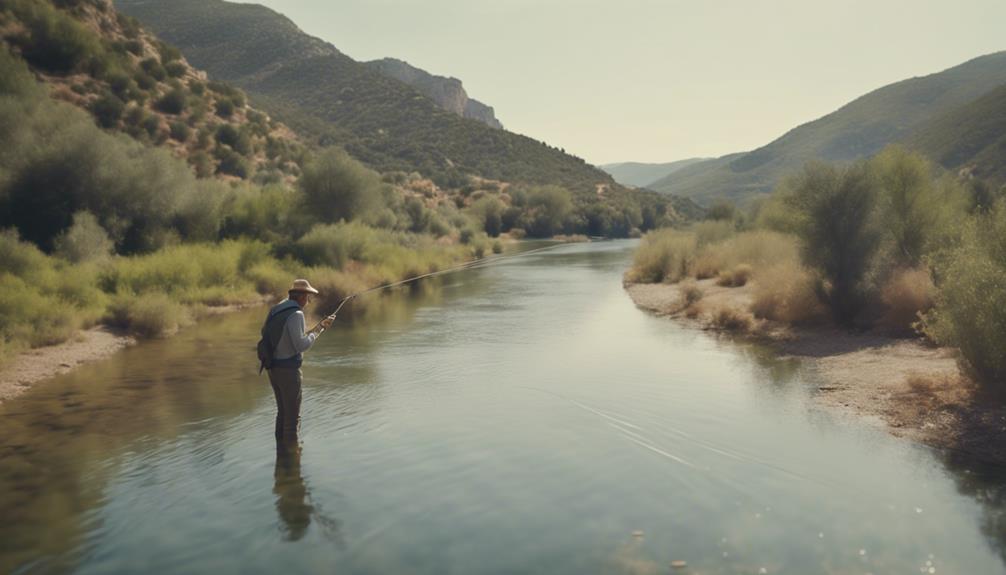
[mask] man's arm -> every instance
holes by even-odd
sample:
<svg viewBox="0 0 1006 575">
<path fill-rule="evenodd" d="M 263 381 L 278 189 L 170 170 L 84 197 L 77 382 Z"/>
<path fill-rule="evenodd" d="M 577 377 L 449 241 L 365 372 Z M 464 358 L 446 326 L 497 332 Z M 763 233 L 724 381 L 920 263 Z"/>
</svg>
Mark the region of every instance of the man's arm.
<svg viewBox="0 0 1006 575">
<path fill-rule="evenodd" d="M 313 344 L 317 338 L 319 332 L 317 327 L 309 332 L 306 332 L 306 326 L 305 317 L 302 311 L 298 311 L 293 313 L 287 321 L 286 328 L 289 339 L 293 347 L 297 353 L 302 353 L 308 350 Z"/>
</svg>

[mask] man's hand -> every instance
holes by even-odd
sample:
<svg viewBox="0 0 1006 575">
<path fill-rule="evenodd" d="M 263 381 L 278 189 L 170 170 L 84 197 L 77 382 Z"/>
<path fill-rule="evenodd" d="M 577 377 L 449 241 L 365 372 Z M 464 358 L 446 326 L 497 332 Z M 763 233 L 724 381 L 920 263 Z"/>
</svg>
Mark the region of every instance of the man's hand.
<svg viewBox="0 0 1006 575">
<path fill-rule="evenodd" d="M 333 322 L 336 316 L 334 314 L 329 316 L 328 316 L 321 320 L 320 325 L 324 329 L 328 329 Z"/>
</svg>

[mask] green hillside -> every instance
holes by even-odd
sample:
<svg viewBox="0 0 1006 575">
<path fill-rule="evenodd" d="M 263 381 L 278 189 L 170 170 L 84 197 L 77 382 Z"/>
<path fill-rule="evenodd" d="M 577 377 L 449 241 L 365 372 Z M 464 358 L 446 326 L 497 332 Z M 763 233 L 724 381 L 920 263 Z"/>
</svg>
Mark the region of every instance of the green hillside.
<svg viewBox="0 0 1006 575">
<path fill-rule="evenodd" d="M 1006 82 L 1006 51 L 974 59 L 941 72 L 888 85 L 863 96 L 830 114 L 794 129 L 767 145 L 749 152 L 730 155 L 689 166 L 654 183 L 650 187 L 660 192 L 679 194 L 706 204 L 721 198 L 742 202 L 756 195 L 769 192 L 781 177 L 798 169 L 811 159 L 840 162 L 871 156 L 889 143 L 901 141 L 934 117 L 947 113 Z"/>
<path fill-rule="evenodd" d="M 987 93 L 976 100 L 937 117 L 922 126 L 904 141 L 907 146 L 919 150 L 948 169 L 955 170 L 965 170 L 970 174 L 998 185 L 1006 184 L 1006 84 Z"/>
<path fill-rule="evenodd" d="M 601 169 L 613 176 L 618 183 L 629 186 L 638 187 L 645 187 L 666 176 L 688 166 L 706 160 L 703 158 L 692 158 L 673 162 L 659 163 L 625 162 L 600 165 Z"/>
<path fill-rule="evenodd" d="M 300 132 L 343 147 L 352 155 L 379 171 L 419 171 L 445 185 L 461 185 L 467 173 L 497 180 L 538 184 L 559 184 L 580 192 L 595 190 L 598 184 L 614 184 L 609 175 L 579 159 L 531 138 L 488 127 L 476 121 L 464 119 L 442 109 L 414 89 L 342 54 L 334 47 L 302 32 L 287 18 L 265 7 L 214 0 L 120 0 L 117 4 L 121 11 L 136 17 L 162 37 L 180 48 L 192 64 L 207 71 L 212 77 L 233 83 L 247 91 L 253 101 Z"/>
</svg>

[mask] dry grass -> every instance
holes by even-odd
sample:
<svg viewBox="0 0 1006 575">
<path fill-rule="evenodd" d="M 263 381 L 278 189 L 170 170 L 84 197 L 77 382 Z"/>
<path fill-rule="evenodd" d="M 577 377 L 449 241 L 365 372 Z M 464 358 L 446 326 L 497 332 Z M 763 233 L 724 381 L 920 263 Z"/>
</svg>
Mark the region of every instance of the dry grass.
<svg viewBox="0 0 1006 575">
<path fill-rule="evenodd" d="M 885 310 L 877 324 L 881 328 L 895 334 L 907 335 L 915 332 L 915 324 L 920 320 L 920 315 L 933 307 L 936 293 L 936 289 L 929 270 L 924 268 L 915 268 L 896 271 L 881 289 L 881 297 Z"/>
<path fill-rule="evenodd" d="M 698 302 L 703 298 L 704 294 L 703 290 L 693 281 L 689 280 L 681 284 L 681 298 L 682 308 L 687 308 L 692 306 Z"/>
<path fill-rule="evenodd" d="M 721 271 L 717 280 L 717 285 L 724 287 L 741 287 L 747 284 L 751 277 L 753 271 L 750 265 L 746 264 L 741 264 L 736 266 L 732 270 L 726 271 Z"/>
<path fill-rule="evenodd" d="M 799 261 L 799 250 L 797 242 L 793 236 L 764 230 L 739 233 L 719 243 L 703 245 L 695 259 L 691 272 L 697 279 L 703 279 L 717 277 L 724 271 L 729 272 L 742 265 L 747 265 L 757 270 L 782 261 Z"/>
<path fill-rule="evenodd" d="M 710 322 L 713 327 L 726 331 L 741 333 L 748 333 L 754 328 L 755 322 L 754 316 L 749 312 L 730 306 L 725 306 L 717 309 L 713 312 L 710 318 Z"/>
<path fill-rule="evenodd" d="M 635 254 L 633 265 L 626 276 L 629 281 L 643 283 L 677 282 L 687 276 L 695 255 L 696 247 L 696 239 L 693 234 L 669 229 L 662 229 L 648 233 L 643 239 Z"/>
<path fill-rule="evenodd" d="M 755 273 L 754 280 L 754 300 L 752 304 L 752 310 L 755 316 L 794 325 L 810 325 L 824 323 L 828 317 L 827 309 L 818 297 L 817 280 L 813 274 L 794 260 L 789 260 L 778 263 Z"/>
</svg>

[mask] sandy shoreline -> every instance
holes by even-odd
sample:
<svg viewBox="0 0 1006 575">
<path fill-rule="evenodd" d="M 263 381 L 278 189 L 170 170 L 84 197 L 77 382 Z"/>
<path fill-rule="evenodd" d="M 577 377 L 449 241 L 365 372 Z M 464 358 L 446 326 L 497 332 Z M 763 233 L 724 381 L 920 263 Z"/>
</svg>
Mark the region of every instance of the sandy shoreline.
<svg viewBox="0 0 1006 575">
<path fill-rule="evenodd" d="M 738 335 L 769 344 L 783 357 L 799 358 L 816 377 L 817 386 L 812 392 L 815 404 L 884 427 L 894 435 L 989 462 L 1006 463 L 1006 412 L 1003 402 L 987 398 L 960 372 L 953 350 L 931 346 L 919 339 L 904 339 L 869 333 L 852 333 L 834 328 L 800 329 L 756 319 L 751 331 Z M 753 290 L 751 285 L 737 288 L 718 287 L 712 279 L 696 283 L 704 295 L 689 311 L 684 305 L 682 291 L 678 285 L 626 283 L 625 289 L 639 308 L 705 329 L 719 330 L 712 318 L 719 309 L 731 308 L 745 314 L 750 307 Z"/>
<path fill-rule="evenodd" d="M 0 368 L 0 404 L 27 392 L 34 384 L 71 371 L 81 365 L 110 357 L 126 347 L 137 343 L 138 339 L 125 332 L 106 326 L 97 326 L 89 329 L 82 330 L 72 339 L 62 343 L 23 351 L 12 358 Z M 196 313 L 197 318 L 213 316 L 229 313 L 265 304 L 270 300 L 265 297 L 243 303 L 220 306 L 209 306 L 200 308 Z"/>
<path fill-rule="evenodd" d="M 25 392 L 35 383 L 70 371 L 76 367 L 85 363 L 105 358 L 136 342 L 135 338 L 104 326 L 100 326 L 79 332 L 75 338 L 60 344 L 33 349 L 20 353 L 9 361 L 0 371 L 0 403 L 12 399 Z"/>
</svg>

